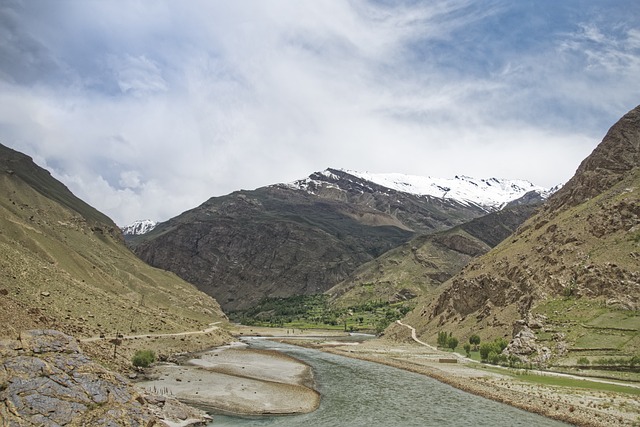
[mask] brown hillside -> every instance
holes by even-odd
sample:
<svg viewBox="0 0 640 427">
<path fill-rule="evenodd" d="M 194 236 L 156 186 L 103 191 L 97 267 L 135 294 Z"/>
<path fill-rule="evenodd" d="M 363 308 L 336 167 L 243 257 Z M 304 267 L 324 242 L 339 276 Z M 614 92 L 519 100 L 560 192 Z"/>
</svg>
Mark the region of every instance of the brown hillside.
<svg viewBox="0 0 640 427">
<path fill-rule="evenodd" d="M 550 199 L 544 210 L 530 219 L 514 234 L 490 252 L 474 261 L 444 285 L 439 295 L 432 299 L 422 301 L 418 308 L 408 315 L 406 321 L 416 327 L 423 338 L 434 341 L 439 330 L 452 331 L 463 339 L 476 332 L 485 340 L 500 337 L 511 338 L 524 328 L 536 330 L 536 343 L 529 347 L 531 356 L 566 356 L 578 351 L 591 351 L 621 356 L 637 354 L 640 349 L 640 314 L 640 185 L 640 107 L 636 107 L 612 127 L 602 142 L 582 164 L 567 185 Z M 402 330 L 392 327 L 387 333 L 392 336 Z"/>
<path fill-rule="evenodd" d="M 20 330 L 43 327 L 60 330 L 77 338 L 98 337 L 102 334 L 108 339 L 117 334 L 153 334 L 200 330 L 225 318 L 216 301 L 174 275 L 148 266 L 126 248 L 119 230 L 111 220 L 76 197 L 63 185 L 33 163 L 29 157 L 0 145 L 0 325 L 0 338 L 16 338 Z M 172 348 L 169 342 L 162 352 L 170 352 Z M 105 341 L 106 348 L 113 347 Z"/>
</svg>

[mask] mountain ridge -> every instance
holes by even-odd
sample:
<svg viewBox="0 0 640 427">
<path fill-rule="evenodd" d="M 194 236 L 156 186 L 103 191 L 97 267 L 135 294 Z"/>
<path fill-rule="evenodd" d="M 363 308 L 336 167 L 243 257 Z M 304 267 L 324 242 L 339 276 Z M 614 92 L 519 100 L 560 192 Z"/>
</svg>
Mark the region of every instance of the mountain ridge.
<svg viewBox="0 0 640 427">
<path fill-rule="evenodd" d="M 525 180 L 501 179 L 497 178 L 479 179 L 463 175 L 456 175 L 453 179 L 392 173 L 373 173 L 342 169 L 327 168 L 323 171 L 314 173 L 307 178 L 289 183 L 281 184 L 313 193 L 313 189 L 319 183 L 342 178 L 338 174 L 352 176 L 388 189 L 418 196 L 432 197 L 442 199 L 448 199 L 460 203 L 465 203 L 477 205 L 489 211 L 494 211 L 499 209 L 531 192 L 537 193 L 541 199 L 546 199 L 554 192 L 557 186 L 550 189 L 534 185 L 530 182 Z"/>
<path fill-rule="evenodd" d="M 267 296 L 282 297 L 322 293 L 345 278 L 359 266 L 404 243 L 419 234 L 429 234 L 450 228 L 486 214 L 488 208 L 447 198 L 412 194 L 388 188 L 340 170 L 328 169 L 291 184 L 276 184 L 252 190 L 237 191 L 225 196 L 213 197 L 199 206 L 160 224 L 151 232 L 129 239 L 129 243 L 137 255 L 150 264 L 174 272 L 216 298 L 226 311 L 245 308 Z M 529 203 L 537 198 L 533 194 Z"/>
<path fill-rule="evenodd" d="M 382 188 L 418 196 L 449 200 L 456 203 L 465 203 L 475 205 L 489 212 L 502 209 L 507 206 L 521 202 L 527 204 L 545 200 L 558 189 L 561 185 L 550 188 L 537 186 L 526 180 L 502 179 L 497 178 L 483 179 L 478 179 L 462 175 L 458 175 L 451 179 L 412 175 L 397 173 L 374 173 L 362 172 L 346 169 L 327 168 L 325 170 L 313 173 L 306 178 L 287 183 L 278 183 L 269 185 L 265 187 L 282 187 L 305 191 L 313 195 L 323 195 L 327 190 L 316 193 L 319 186 L 323 185 L 340 190 L 340 186 L 332 186 L 331 180 L 337 181 L 348 175 L 371 183 Z M 159 222 L 149 219 L 135 221 L 121 228 L 125 236 L 138 235 L 150 232 Z M 489 189 L 494 194 L 486 194 Z"/>
<path fill-rule="evenodd" d="M 337 284 L 326 292 L 332 297 L 332 304 L 345 307 L 369 302 L 386 301 L 391 303 L 401 300 L 408 300 L 433 293 L 443 283 L 457 273 L 474 258 L 489 251 L 507 237 L 539 208 L 538 203 L 514 206 L 493 212 L 447 230 L 428 235 L 421 235 L 373 260 L 361 266 L 345 280 Z"/>
</svg>

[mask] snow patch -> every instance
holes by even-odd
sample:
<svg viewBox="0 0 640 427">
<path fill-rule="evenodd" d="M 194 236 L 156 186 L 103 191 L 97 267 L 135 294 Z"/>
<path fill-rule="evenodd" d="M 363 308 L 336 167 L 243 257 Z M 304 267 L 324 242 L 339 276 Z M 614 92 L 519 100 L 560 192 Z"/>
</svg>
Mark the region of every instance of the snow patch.
<svg viewBox="0 0 640 427">
<path fill-rule="evenodd" d="M 137 220 L 130 224 L 121 228 L 124 235 L 141 235 L 147 233 L 151 231 L 155 228 L 158 223 L 155 221 L 146 219 L 144 220 Z"/>
</svg>

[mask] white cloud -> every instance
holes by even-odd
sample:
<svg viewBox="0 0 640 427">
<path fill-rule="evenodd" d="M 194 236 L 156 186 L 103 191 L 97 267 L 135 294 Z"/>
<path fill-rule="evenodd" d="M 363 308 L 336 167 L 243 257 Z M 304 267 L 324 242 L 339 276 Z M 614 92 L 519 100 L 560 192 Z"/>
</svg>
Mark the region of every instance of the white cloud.
<svg viewBox="0 0 640 427">
<path fill-rule="evenodd" d="M 167 89 L 167 82 L 163 79 L 161 71 L 157 64 L 153 61 L 148 59 L 143 55 L 138 57 L 133 57 L 129 55 L 122 57 L 111 56 L 109 62 L 116 76 L 118 85 L 123 94 L 132 93 L 138 96 L 142 96 L 151 94 L 155 92 L 165 92 Z"/>
<path fill-rule="evenodd" d="M 623 7 L 611 8 L 603 26 L 603 14 L 586 8 L 570 20 L 545 21 L 546 12 L 560 16 L 571 4 L 541 7 L 504 1 L 385 2 L 327 0 L 308 2 L 287 1 L 235 2 L 157 2 L 152 9 L 142 2 L 31 2 L 0 10 L 10 43 L 0 46 L 0 55 L 12 60 L 0 62 L 0 141 L 42 161 L 80 196 L 122 224 L 145 217 L 164 220 L 217 195 L 300 178 L 329 166 L 383 172 L 399 172 L 448 177 L 458 174 L 528 179 L 547 187 L 568 179 L 614 121 L 638 102 L 640 28 Z"/>
</svg>

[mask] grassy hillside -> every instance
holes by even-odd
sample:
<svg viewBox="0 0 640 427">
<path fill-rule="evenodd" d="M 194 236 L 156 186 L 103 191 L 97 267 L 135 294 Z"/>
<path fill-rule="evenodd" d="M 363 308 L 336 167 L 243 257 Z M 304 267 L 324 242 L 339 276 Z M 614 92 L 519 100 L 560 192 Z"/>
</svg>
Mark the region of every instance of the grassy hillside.
<svg viewBox="0 0 640 427">
<path fill-rule="evenodd" d="M 204 329 L 211 323 L 225 319 L 216 301 L 174 275 L 151 267 L 142 262 L 124 246 L 119 230 L 111 220 L 74 196 L 69 190 L 25 156 L 0 145 L 0 324 L 0 337 L 15 337 L 20 329 L 35 327 L 54 328 L 80 338 L 128 334 L 165 333 Z"/>
<path fill-rule="evenodd" d="M 536 208 L 533 204 L 509 208 L 474 219 L 466 223 L 435 234 L 420 236 L 403 245 L 391 250 L 359 268 L 348 278 L 327 291 L 331 298 L 332 306 L 344 308 L 362 304 L 381 301 L 395 303 L 412 299 L 418 296 L 425 297 L 434 293 L 440 285 L 457 273 L 475 257 L 487 252 L 510 234 L 529 217 L 533 214 Z"/>
</svg>

